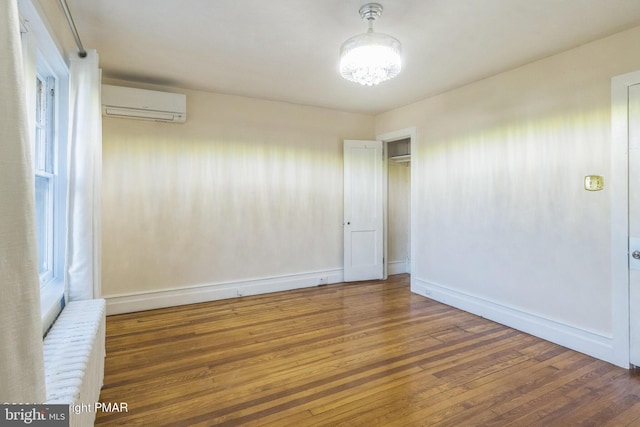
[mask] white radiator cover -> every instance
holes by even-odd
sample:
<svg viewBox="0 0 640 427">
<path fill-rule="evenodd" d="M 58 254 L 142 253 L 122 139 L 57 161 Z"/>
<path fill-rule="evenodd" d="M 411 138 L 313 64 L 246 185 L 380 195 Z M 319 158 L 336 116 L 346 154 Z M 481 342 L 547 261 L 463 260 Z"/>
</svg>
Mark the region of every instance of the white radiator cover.
<svg viewBox="0 0 640 427">
<path fill-rule="evenodd" d="M 85 408 L 92 408 L 77 414 L 70 410 L 70 426 L 86 427 L 94 425 L 95 417 L 94 404 L 99 401 L 100 391 L 103 384 L 104 372 L 106 309 L 105 299 L 75 301 L 67 304 L 43 341 L 47 403 L 76 405 L 86 404 Z"/>
</svg>

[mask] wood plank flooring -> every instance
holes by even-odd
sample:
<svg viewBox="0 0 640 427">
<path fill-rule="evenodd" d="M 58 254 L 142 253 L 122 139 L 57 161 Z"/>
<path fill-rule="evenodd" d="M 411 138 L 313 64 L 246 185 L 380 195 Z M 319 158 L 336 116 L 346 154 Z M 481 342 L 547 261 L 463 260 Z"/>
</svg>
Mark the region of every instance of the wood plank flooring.
<svg viewBox="0 0 640 427">
<path fill-rule="evenodd" d="M 628 371 L 411 293 L 407 274 L 382 281 L 334 285 L 108 317 L 105 383 L 101 395 L 101 402 L 127 402 L 129 412 L 97 412 L 97 426 L 374 426 L 640 426 L 640 377 L 631 375 Z"/>
</svg>

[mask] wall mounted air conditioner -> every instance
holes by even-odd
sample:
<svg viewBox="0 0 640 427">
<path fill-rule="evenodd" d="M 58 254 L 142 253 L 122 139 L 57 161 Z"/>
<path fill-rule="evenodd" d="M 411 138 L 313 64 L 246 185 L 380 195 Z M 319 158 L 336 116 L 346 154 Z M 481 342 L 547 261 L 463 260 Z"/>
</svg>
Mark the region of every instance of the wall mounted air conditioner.
<svg viewBox="0 0 640 427">
<path fill-rule="evenodd" d="M 186 121 L 186 95 L 148 90 L 124 87 L 108 85 L 102 85 L 101 99 L 103 116 L 167 122 L 182 123 Z"/>
</svg>

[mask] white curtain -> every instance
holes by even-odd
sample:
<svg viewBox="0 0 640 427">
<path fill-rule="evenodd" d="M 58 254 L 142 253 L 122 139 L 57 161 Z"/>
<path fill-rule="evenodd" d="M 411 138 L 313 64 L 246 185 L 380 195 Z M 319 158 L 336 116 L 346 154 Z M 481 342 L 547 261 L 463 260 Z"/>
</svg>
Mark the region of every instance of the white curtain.
<svg viewBox="0 0 640 427">
<path fill-rule="evenodd" d="M 98 64 L 98 55 L 95 50 L 90 50 L 84 59 L 74 55 L 70 60 L 70 110 L 69 114 L 70 126 L 68 173 L 68 204 L 66 274 L 66 300 L 71 301 L 98 298 L 101 294 L 101 272 L 100 205 L 102 150 L 102 134 L 100 94 L 101 73 Z"/>
<path fill-rule="evenodd" d="M 0 305 L 0 402 L 41 402 L 45 400 L 40 309 L 39 282 L 35 228 L 34 175 L 28 125 L 18 12 L 16 0 L 0 1 Z"/>
</svg>

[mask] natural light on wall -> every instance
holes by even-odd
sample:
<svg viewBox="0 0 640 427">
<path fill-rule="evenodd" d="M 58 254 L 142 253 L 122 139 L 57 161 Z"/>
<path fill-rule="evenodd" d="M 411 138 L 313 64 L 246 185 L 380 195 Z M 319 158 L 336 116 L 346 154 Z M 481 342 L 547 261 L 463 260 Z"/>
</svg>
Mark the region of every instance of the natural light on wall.
<svg viewBox="0 0 640 427">
<path fill-rule="evenodd" d="M 359 11 L 361 18 L 368 20 L 369 28 L 367 32 L 353 37 L 344 42 L 341 48 L 340 73 L 347 80 L 370 86 L 378 84 L 383 81 L 388 80 L 398 75 L 401 70 L 401 44 L 397 39 L 386 34 L 373 32 L 373 22 L 381 15 L 383 8 L 379 3 L 368 3 L 361 7 Z"/>
</svg>

